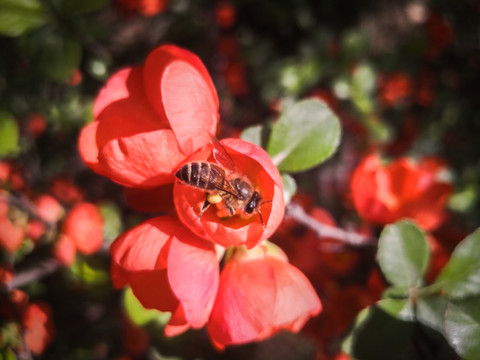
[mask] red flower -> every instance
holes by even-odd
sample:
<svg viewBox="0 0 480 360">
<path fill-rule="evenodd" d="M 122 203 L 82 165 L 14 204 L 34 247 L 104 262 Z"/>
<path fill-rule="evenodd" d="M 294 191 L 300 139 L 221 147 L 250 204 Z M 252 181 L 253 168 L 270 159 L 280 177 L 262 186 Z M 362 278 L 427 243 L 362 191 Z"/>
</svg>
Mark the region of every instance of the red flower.
<svg viewBox="0 0 480 360">
<path fill-rule="evenodd" d="M 435 58 L 445 49 L 452 44 L 454 36 L 452 29 L 446 19 L 439 15 L 434 13 L 430 13 L 426 25 L 426 29 L 427 35 L 429 42 L 429 46 L 427 50 L 427 56 L 431 58 Z"/>
<path fill-rule="evenodd" d="M 37 113 L 33 113 L 28 116 L 27 121 L 27 132 L 36 138 L 42 135 L 45 130 L 46 130 L 47 126 L 47 122 L 46 118 L 42 115 Z"/>
<path fill-rule="evenodd" d="M 63 216 L 64 212 L 63 208 L 55 198 L 49 195 L 44 194 L 35 199 L 34 204 L 35 210 L 38 217 L 44 221 L 50 223 L 54 223 L 58 221 Z"/>
<path fill-rule="evenodd" d="M 351 185 L 354 204 L 359 214 L 364 220 L 382 225 L 391 223 L 405 217 L 412 219 L 425 230 L 432 230 L 441 224 L 445 216 L 444 207 L 452 190 L 451 184 L 439 178 L 440 174 L 446 170 L 445 165 L 437 158 L 425 158 L 417 164 L 407 158 L 400 158 L 386 166 L 381 164 L 381 160 L 378 155 L 374 154 L 366 157 L 354 172 Z"/>
<path fill-rule="evenodd" d="M 282 221 L 285 209 L 283 194 L 283 184 L 280 174 L 267 153 L 261 147 L 239 139 L 223 139 L 221 143 L 234 162 L 241 176 L 248 178 L 266 203 L 260 203 L 259 207 L 263 221 L 265 225 L 265 230 L 262 226 L 259 214 L 254 213 L 247 217 L 239 211 L 233 216 L 225 216 L 224 211 L 220 210 L 220 215 L 216 206 L 210 206 L 198 220 L 199 212 L 206 198 L 204 190 L 191 187 L 177 180 L 174 186 L 174 201 L 178 216 L 183 223 L 199 236 L 225 247 L 245 245 L 250 249 L 262 240 L 271 236 Z M 191 157 L 187 161 L 205 161 L 214 162 L 211 147 L 207 148 Z"/>
<path fill-rule="evenodd" d="M 129 284 L 135 295 L 145 308 L 156 308 L 161 311 L 168 311 L 172 313 L 172 317 L 165 329 L 166 335 L 176 335 L 191 327 L 196 328 L 203 327 L 208 319 L 218 289 L 219 266 L 216 252 L 213 244 L 198 237 L 185 228 L 176 218 L 164 216 L 148 220 L 121 235 L 112 245 L 110 249 L 112 257 L 112 278 L 115 286 L 119 288 Z"/>
<path fill-rule="evenodd" d="M 57 178 L 52 181 L 52 185 L 50 186 L 49 190 L 52 194 L 54 196 L 62 202 L 68 204 L 72 204 L 83 200 L 84 195 L 82 190 L 81 190 L 74 184 L 73 184 L 71 180 L 64 178 Z"/>
<path fill-rule="evenodd" d="M 55 329 L 52 317 L 52 311 L 49 305 L 43 302 L 39 302 L 35 303 L 32 303 L 28 305 L 22 317 L 22 322 L 25 328 L 25 342 L 27 346 L 33 354 L 39 354 L 43 352 L 48 345 L 53 340 Z"/>
<path fill-rule="evenodd" d="M 123 185 L 133 187 L 150 188 L 173 182 L 174 178 L 173 172 L 186 158 L 206 145 L 210 141 L 209 134 L 214 134 L 218 118 L 218 98 L 214 86 L 206 69 L 198 57 L 188 51 L 172 45 L 166 45 L 159 47 L 149 54 L 143 66 L 127 68 L 118 72 L 111 77 L 97 98 L 94 107 L 95 121 L 86 126 L 82 131 L 79 140 L 79 149 L 84 162 L 95 171 Z"/>
<path fill-rule="evenodd" d="M 165 10 L 168 4 L 168 0 L 116 0 L 119 4 L 127 9 L 132 10 L 136 10 L 141 14 L 145 16 L 153 16 Z"/>
<path fill-rule="evenodd" d="M 9 253 L 14 253 L 21 246 L 24 235 L 24 224 L 18 224 L 12 221 L 9 217 L 9 206 L 5 199 L 2 198 L 3 194 L 0 192 L 0 247 L 4 250 Z"/>
<path fill-rule="evenodd" d="M 412 93 L 413 87 L 411 79 L 407 75 L 399 72 L 379 77 L 379 97 L 381 102 L 383 106 L 388 107 L 394 107 L 399 105 L 403 103 Z"/>
<path fill-rule="evenodd" d="M 220 1 L 216 6 L 215 10 L 215 14 L 216 20 L 219 26 L 226 29 L 230 28 L 234 25 L 236 17 L 236 11 L 235 7 L 231 2 L 227 1 Z"/>
<path fill-rule="evenodd" d="M 239 248 L 226 264 L 222 272 L 217 296 L 207 328 L 211 338 L 216 347 L 221 349 L 228 345 L 262 340 L 281 330 L 299 331 L 310 317 L 318 314 L 321 310 L 322 306 L 313 288 L 306 277 L 296 268 L 289 264 L 284 253 L 271 243 L 269 251 L 266 246 L 261 246 L 249 251 Z"/>
<path fill-rule="evenodd" d="M 67 214 L 64 221 L 62 229 L 62 236 L 59 237 L 59 241 L 56 245 L 55 254 L 58 260 L 65 265 L 70 265 L 74 258 L 72 255 L 72 248 L 83 254 L 91 254 L 99 250 L 103 243 L 103 219 L 97 207 L 90 203 L 84 202 L 80 202 L 71 209 Z"/>
</svg>

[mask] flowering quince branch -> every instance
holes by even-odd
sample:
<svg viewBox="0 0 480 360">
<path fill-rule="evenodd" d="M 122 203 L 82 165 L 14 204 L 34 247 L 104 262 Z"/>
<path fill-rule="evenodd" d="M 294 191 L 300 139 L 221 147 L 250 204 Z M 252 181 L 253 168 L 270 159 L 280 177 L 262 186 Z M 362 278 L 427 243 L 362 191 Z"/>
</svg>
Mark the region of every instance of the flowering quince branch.
<svg viewBox="0 0 480 360">
<path fill-rule="evenodd" d="M 10 291 L 16 288 L 19 288 L 30 283 L 40 280 L 40 279 L 53 273 L 58 270 L 61 266 L 59 262 L 55 259 L 48 259 L 38 264 L 34 267 L 23 271 L 16 274 L 11 281 L 6 284 L 8 291 Z"/>
<path fill-rule="evenodd" d="M 326 237 L 335 239 L 349 244 L 355 246 L 375 246 L 379 240 L 370 236 L 343 230 L 339 228 L 321 223 L 311 216 L 307 214 L 299 204 L 291 203 L 287 206 L 286 212 L 286 216 L 294 219 L 298 222 L 306 226 L 315 232 L 320 237 Z"/>
</svg>

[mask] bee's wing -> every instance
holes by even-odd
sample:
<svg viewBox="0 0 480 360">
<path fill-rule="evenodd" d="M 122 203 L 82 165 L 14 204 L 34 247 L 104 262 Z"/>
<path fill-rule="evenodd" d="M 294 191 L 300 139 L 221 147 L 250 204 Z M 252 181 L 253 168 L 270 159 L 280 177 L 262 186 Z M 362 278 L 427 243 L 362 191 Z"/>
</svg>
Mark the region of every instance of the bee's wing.
<svg viewBox="0 0 480 360">
<path fill-rule="evenodd" d="M 227 170 L 231 173 L 238 173 L 238 170 L 233 160 L 219 140 L 212 135 L 210 135 L 211 141 L 213 148 L 212 152 L 214 158 L 216 162 Z"/>
<path fill-rule="evenodd" d="M 239 198 L 238 191 L 229 181 L 225 181 L 223 185 L 223 186 L 216 188 L 220 191 L 222 191 L 227 193 L 238 199 Z"/>
</svg>

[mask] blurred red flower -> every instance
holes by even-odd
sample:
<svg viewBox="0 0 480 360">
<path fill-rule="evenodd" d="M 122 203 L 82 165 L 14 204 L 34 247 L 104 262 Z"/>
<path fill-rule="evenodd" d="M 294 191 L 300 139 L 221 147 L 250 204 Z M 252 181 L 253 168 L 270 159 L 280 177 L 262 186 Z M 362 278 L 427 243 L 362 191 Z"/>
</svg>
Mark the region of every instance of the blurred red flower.
<svg viewBox="0 0 480 360">
<path fill-rule="evenodd" d="M 124 233 L 114 241 L 110 249 L 112 257 L 112 277 L 115 287 L 120 288 L 128 284 L 135 295 L 144 307 L 172 312 L 172 317 L 164 330 L 167 335 L 172 336 L 183 332 L 191 327 L 196 328 L 203 327 L 207 322 L 218 289 L 219 265 L 216 252 L 212 243 L 199 238 L 182 225 L 175 217 L 163 216 L 150 219 Z"/>
<path fill-rule="evenodd" d="M 263 229 L 259 214 L 254 213 L 247 217 L 239 211 L 236 215 L 225 217 L 225 212 L 212 205 L 198 220 L 200 210 L 205 200 L 205 190 L 193 188 L 178 181 L 174 184 L 174 203 L 180 220 L 197 235 L 225 247 L 245 245 L 250 249 L 273 234 L 283 219 L 285 209 L 282 180 L 278 170 L 267 153 L 258 146 L 240 139 L 223 139 L 221 143 L 234 162 L 241 176 L 248 178 L 266 203 L 260 203 L 259 207 L 265 227 Z M 187 161 L 207 161 L 214 162 L 211 146 L 190 157 Z"/>
<path fill-rule="evenodd" d="M 116 2 L 125 8 L 129 10 L 134 10 L 145 16 L 150 17 L 148 16 L 153 16 L 163 11 L 167 8 L 168 4 L 168 0 L 116 0 Z"/>
<path fill-rule="evenodd" d="M 400 72 L 390 74 L 381 76 L 380 75 L 378 84 L 379 90 L 379 98 L 382 105 L 388 108 L 397 106 L 401 104 L 412 94 L 413 88 L 412 82 L 409 76 Z"/>
<path fill-rule="evenodd" d="M 24 226 L 27 224 L 19 223 L 17 222 L 22 221 L 24 219 L 14 219 L 19 221 L 13 222 L 10 218 L 9 213 L 9 206 L 4 196 L 3 191 L 0 195 L 0 247 L 4 250 L 9 253 L 14 253 L 21 246 L 24 235 Z"/>
<path fill-rule="evenodd" d="M 410 218 L 425 230 L 433 230 L 441 224 L 445 217 L 444 207 L 452 191 L 452 185 L 439 177 L 447 170 L 444 162 L 440 159 L 432 157 L 423 159 L 417 163 L 405 157 L 399 158 L 387 165 L 382 164 L 380 156 L 376 154 L 367 156 L 358 166 L 355 171 L 351 183 L 351 189 L 355 208 L 363 219 L 370 222 L 383 225 L 392 223 L 402 218 Z"/>
<path fill-rule="evenodd" d="M 67 212 L 62 228 L 61 234 L 55 248 L 55 256 L 63 265 L 69 265 L 73 262 L 74 258 L 72 254 L 72 248 L 77 251 L 83 254 L 91 254 L 99 250 L 103 243 L 103 219 L 97 207 L 90 203 L 84 202 L 80 202 Z"/>
<path fill-rule="evenodd" d="M 191 52 L 172 45 L 165 45 L 159 47 L 149 54 L 143 66 L 131 67 L 119 71 L 111 77 L 96 99 L 94 107 L 95 121 L 86 126 L 82 131 L 79 140 L 79 149 L 84 162 L 95 171 L 123 185 L 133 187 L 150 188 L 174 182 L 173 171 L 189 156 L 210 142 L 209 134 L 214 134 L 218 120 L 218 97 L 212 81 L 205 67 L 199 58 Z"/>
<path fill-rule="evenodd" d="M 43 134 L 47 127 L 47 122 L 46 118 L 42 115 L 37 113 L 33 113 L 28 116 L 27 121 L 27 132 L 33 136 L 34 137 L 38 137 Z"/>
<path fill-rule="evenodd" d="M 22 320 L 25 330 L 25 343 L 32 353 L 37 355 L 42 353 L 49 344 L 50 344 L 54 337 L 55 331 L 53 320 L 52 311 L 49 305 L 44 302 L 36 302 L 28 305 L 22 316 Z"/>
<path fill-rule="evenodd" d="M 444 17 L 438 14 L 434 13 L 430 13 L 426 23 L 426 30 L 429 41 L 429 46 L 427 50 L 427 56 L 431 58 L 435 58 L 436 57 L 453 42 L 454 35 L 451 27 Z"/>
<path fill-rule="evenodd" d="M 60 220 L 64 213 L 64 209 L 60 204 L 55 198 L 51 196 L 46 194 L 42 194 L 36 198 L 33 202 L 34 208 L 37 216 L 42 220 L 48 223 L 55 223 Z"/>
<path fill-rule="evenodd" d="M 235 22 L 236 18 L 236 9 L 234 5 L 229 1 L 221 1 L 216 4 L 215 10 L 215 14 L 216 20 L 218 24 L 221 28 L 228 28 L 232 27 Z"/>
<path fill-rule="evenodd" d="M 79 189 L 70 179 L 58 177 L 53 180 L 49 190 L 51 194 L 62 202 L 66 204 L 72 204 L 83 200 L 84 195 L 82 190 Z"/>
<path fill-rule="evenodd" d="M 289 264 L 285 254 L 277 247 L 270 243 L 268 246 L 259 246 L 250 251 L 238 247 L 233 255 L 228 259 L 221 274 L 217 297 L 207 327 L 212 341 L 217 348 L 221 349 L 229 345 L 264 340 L 280 330 L 299 331 L 310 317 L 315 316 L 321 311 L 322 307 L 320 301 L 308 279 L 296 268 Z"/>
</svg>

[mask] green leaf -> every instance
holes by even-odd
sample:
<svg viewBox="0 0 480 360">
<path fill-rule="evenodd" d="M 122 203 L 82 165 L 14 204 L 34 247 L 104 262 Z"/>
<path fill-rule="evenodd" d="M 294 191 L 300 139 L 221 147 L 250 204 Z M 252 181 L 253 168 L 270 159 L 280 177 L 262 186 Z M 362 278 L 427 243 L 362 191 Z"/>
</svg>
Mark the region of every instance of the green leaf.
<svg viewBox="0 0 480 360">
<path fill-rule="evenodd" d="M 324 102 L 314 99 L 308 99 L 299 102 L 290 107 L 284 112 L 273 126 L 267 150 L 281 171 L 290 172 L 296 172 L 306 170 L 319 164 L 331 156 L 339 146 L 341 131 L 340 124 L 337 117 Z"/>
<path fill-rule="evenodd" d="M 65 82 L 71 78 L 74 72 L 80 65 L 82 53 L 82 48 L 78 42 L 68 37 L 55 34 L 46 40 L 42 49 L 41 56 L 42 65 L 48 76 L 53 80 L 60 82 Z"/>
<path fill-rule="evenodd" d="M 429 250 L 424 234 L 414 223 L 407 221 L 400 221 L 394 224 L 386 226 L 382 232 L 379 241 L 377 257 L 381 268 L 388 281 L 394 285 L 407 288 L 420 286 L 422 282 L 422 277 L 428 264 Z"/>
<path fill-rule="evenodd" d="M 17 153 L 19 150 L 18 142 L 19 138 L 19 132 L 17 123 L 14 117 L 10 114 L 4 111 L 0 111 L 0 157 Z"/>
<path fill-rule="evenodd" d="M 104 238 L 107 244 L 110 244 L 123 230 L 121 217 L 120 210 L 117 205 L 113 202 L 109 201 L 104 201 L 106 202 L 101 203 L 99 207 L 103 220 L 104 220 L 103 231 Z"/>
<path fill-rule="evenodd" d="M 134 324 L 141 326 L 151 322 L 156 322 L 166 324 L 169 320 L 172 314 L 165 312 L 161 312 L 157 310 L 153 309 L 145 309 L 135 296 L 131 288 L 127 288 L 124 292 L 123 297 L 123 302 L 124 308 L 127 314 Z"/>
<path fill-rule="evenodd" d="M 241 139 L 252 143 L 264 148 L 268 137 L 269 130 L 268 126 L 264 125 L 253 125 L 255 126 L 246 127 L 241 134 Z"/>
<path fill-rule="evenodd" d="M 480 294 L 480 228 L 465 238 L 456 248 L 452 254 L 450 259 L 437 278 L 432 286 L 441 286 L 448 296 L 452 298 L 460 298 L 468 296 Z"/>
<path fill-rule="evenodd" d="M 410 358 L 408 352 L 409 352 L 408 345 L 412 337 L 414 330 L 414 323 L 409 321 L 403 321 L 398 319 L 395 313 L 401 310 L 405 304 L 400 302 L 389 301 L 390 304 L 383 304 L 389 310 L 386 311 L 380 307 L 374 306 L 365 309 L 358 315 L 350 337 L 345 340 L 341 348 L 355 359 L 381 360 L 388 359 L 405 359 Z"/>
<path fill-rule="evenodd" d="M 365 114 L 369 114 L 373 111 L 374 105 L 373 99 L 374 99 L 373 93 L 374 93 L 376 85 L 376 78 L 375 73 L 373 69 L 370 65 L 366 64 L 362 64 L 357 66 L 352 76 L 351 90 L 351 97 L 353 102 L 361 113 Z"/>
<path fill-rule="evenodd" d="M 455 350 L 466 360 L 476 360 L 479 358 L 480 350 L 480 301 L 478 297 L 473 297 L 458 303 L 450 303 L 447 310 L 445 318 L 445 331 L 447 339 Z"/>
<path fill-rule="evenodd" d="M 287 205 L 290 203 L 291 199 L 295 194 L 297 190 L 297 186 L 296 182 L 294 178 L 288 174 L 281 174 L 284 188 L 284 196 L 285 204 Z"/>
<path fill-rule="evenodd" d="M 438 331 L 438 332 L 443 333 L 443 321 L 446 310 L 447 309 L 448 301 L 445 297 L 441 296 L 430 296 L 426 297 L 421 297 L 417 299 L 416 304 L 416 316 L 418 321 L 425 325 Z"/>
<path fill-rule="evenodd" d="M 410 300 L 404 299 L 384 299 L 379 301 L 378 301 L 376 306 L 380 309 L 384 311 L 388 314 L 401 320 L 408 321 L 414 321 L 415 318 L 414 309 Z"/>
<path fill-rule="evenodd" d="M 21 35 L 26 32 L 39 27 L 45 24 L 49 21 L 49 17 L 39 0 L 0 0 L 0 34 L 13 37 Z"/>
</svg>

